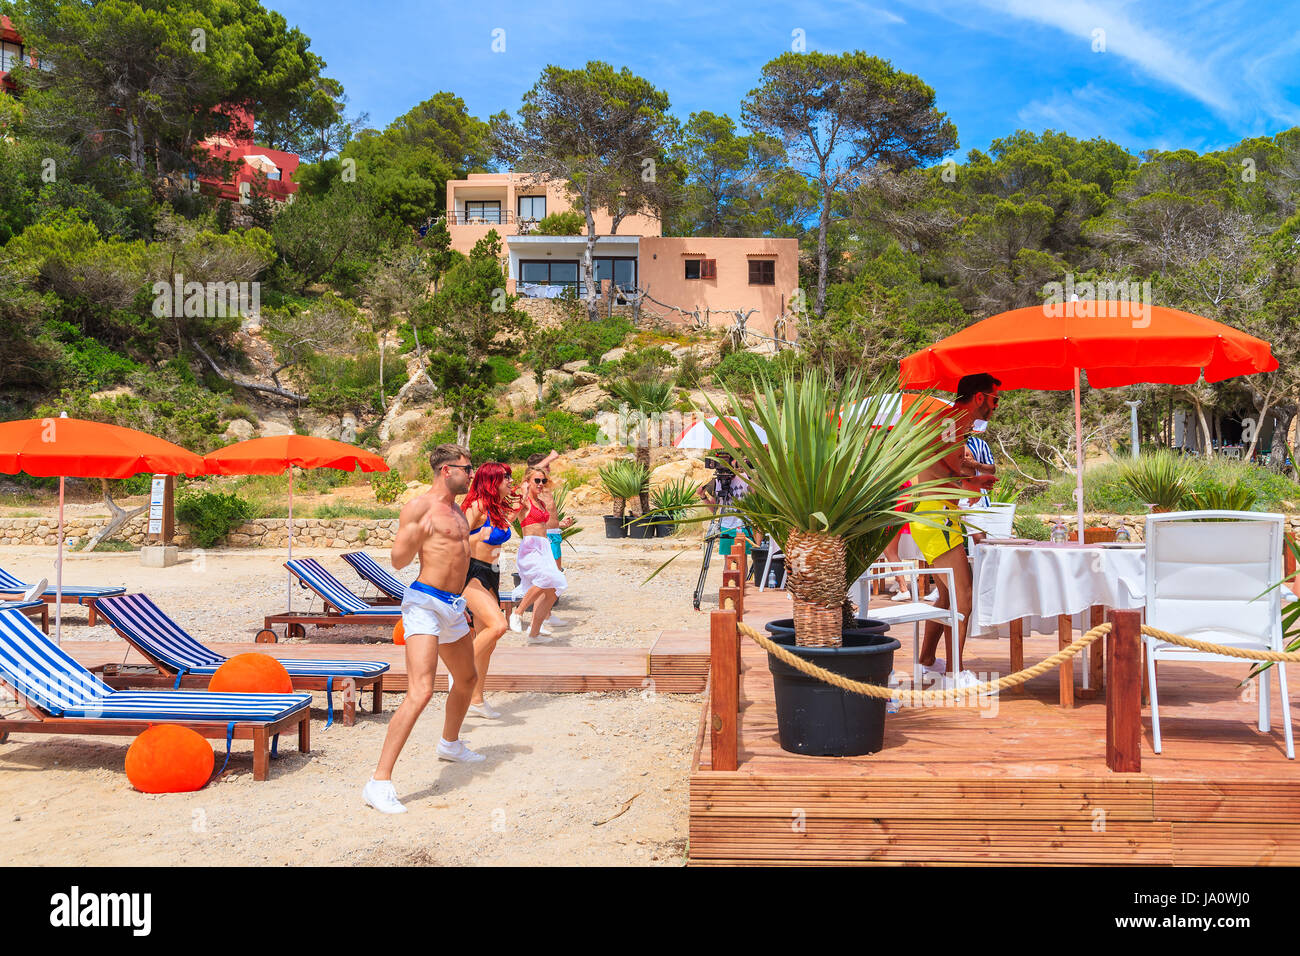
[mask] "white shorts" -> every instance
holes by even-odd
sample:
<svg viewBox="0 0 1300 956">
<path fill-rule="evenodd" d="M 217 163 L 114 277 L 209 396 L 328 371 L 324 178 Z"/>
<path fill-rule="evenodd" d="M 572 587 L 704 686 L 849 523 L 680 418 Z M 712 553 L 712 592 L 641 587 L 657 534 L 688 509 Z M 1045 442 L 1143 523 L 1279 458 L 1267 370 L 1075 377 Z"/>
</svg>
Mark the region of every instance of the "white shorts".
<svg viewBox="0 0 1300 956">
<path fill-rule="evenodd" d="M 408 636 L 422 634 L 436 636 L 439 643 L 453 643 L 470 632 L 463 607 L 459 609 L 439 597 L 409 586 L 405 590 L 401 607 L 404 632 Z"/>
<path fill-rule="evenodd" d="M 521 600 L 530 588 L 534 586 L 545 589 L 555 589 L 558 598 L 567 588 L 567 580 L 556 564 L 548 537 L 542 536 L 526 536 L 521 540 L 516 563 L 521 582 L 512 594 L 515 601 Z"/>
</svg>

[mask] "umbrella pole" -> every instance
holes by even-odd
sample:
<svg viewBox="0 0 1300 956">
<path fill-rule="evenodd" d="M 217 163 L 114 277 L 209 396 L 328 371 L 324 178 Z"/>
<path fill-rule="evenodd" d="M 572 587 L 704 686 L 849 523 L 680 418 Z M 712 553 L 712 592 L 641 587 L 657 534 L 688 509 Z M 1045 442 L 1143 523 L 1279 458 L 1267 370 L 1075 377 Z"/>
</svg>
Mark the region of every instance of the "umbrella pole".
<svg viewBox="0 0 1300 956">
<path fill-rule="evenodd" d="M 293 525 L 293 482 L 292 465 L 287 466 L 288 478 L 288 558 L 292 561 Z M 293 575 L 286 570 L 287 604 L 287 610 L 292 611 L 292 581 Z"/>
<path fill-rule="evenodd" d="M 58 550 L 56 566 L 55 638 L 56 644 L 61 644 L 62 573 L 63 567 L 64 532 L 64 502 L 65 478 L 60 475 L 59 482 Z"/>
<path fill-rule="evenodd" d="M 1081 413 L 1080 368 L 1074 367 L 1074 384 L 1073 388 L 1076 440 L 1076 512 L 1078 524 L 1078 540 L 1081 545 L 1084 541 L 1084 500 L 1083 487 L 1084 455 Z"/>
</svg>

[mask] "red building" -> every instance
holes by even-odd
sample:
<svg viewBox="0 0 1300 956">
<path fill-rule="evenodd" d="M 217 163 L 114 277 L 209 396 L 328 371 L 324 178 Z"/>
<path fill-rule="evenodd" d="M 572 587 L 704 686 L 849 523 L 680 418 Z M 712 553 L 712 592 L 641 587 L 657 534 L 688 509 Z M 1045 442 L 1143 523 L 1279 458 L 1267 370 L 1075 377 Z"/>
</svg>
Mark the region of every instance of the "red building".
<svg viewBox="0 0 1300 956">
<path fill-rule="evenodd" d="M 236 164 L 230 177 L 224 181 L 215 176 L 201 176 L 200 181 L 205 192 L 235 202 L 248 204 L 255 187 L 279 202 L 286 202 L 297 191 L 298 185 L 291 178 L 301 161 L 296 154 L 255 145 L 252 136 L 254 118 L 247 109 L 232 108 L 226 111 L 232 120 L 230 132 L 225 135 L 211 137 L 202 144 L 214 160 Z"/>
<path fill-rule="evenodd" d="M 16 86 L 8 73 L 27 55 L 21 37 L 14 28 L 8 16 L 0 15 L 0 88 L 7 92 L 13 92 Z M 32 56 L 29 60 L 29 65 L 36 65 Z"/>
</svg>

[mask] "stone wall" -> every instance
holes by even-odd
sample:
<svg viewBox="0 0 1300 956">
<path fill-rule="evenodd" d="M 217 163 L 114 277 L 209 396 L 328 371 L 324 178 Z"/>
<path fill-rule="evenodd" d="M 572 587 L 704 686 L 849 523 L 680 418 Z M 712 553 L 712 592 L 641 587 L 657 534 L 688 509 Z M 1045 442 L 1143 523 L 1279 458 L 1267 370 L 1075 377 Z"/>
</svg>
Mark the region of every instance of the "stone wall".
<svg viewBox="0 0 1300 956">
<path fill-rule="evenodd" d="M 332 519 L 298 518 L 294 522 L 294 544 L 303 547 L 327 547 L 347 549 L 365 546 L 390 547 L 397 529 L 398 519 L 336 518 Z M 0 545 L 57 546 L 57 521 L 53 518 L 0 518 Z M 251 520 L 233 530 L 225 541 L 226 546 L 244 548 L 267 547 L 283 548 L 287 546 L 287 522 L 283 517 Z M 106 517 L 91 518 L 68 518 L 65 524 L 67 546 L 74 550 L 109 521 Z M 138 546 L 145 543 L 146 515 L 140 514 L 118 531 L 115 538 Z M 181 526 L 177 531 L 173 542 L 182 547 L 194 546 L 190 537 Z"/>
</svg>

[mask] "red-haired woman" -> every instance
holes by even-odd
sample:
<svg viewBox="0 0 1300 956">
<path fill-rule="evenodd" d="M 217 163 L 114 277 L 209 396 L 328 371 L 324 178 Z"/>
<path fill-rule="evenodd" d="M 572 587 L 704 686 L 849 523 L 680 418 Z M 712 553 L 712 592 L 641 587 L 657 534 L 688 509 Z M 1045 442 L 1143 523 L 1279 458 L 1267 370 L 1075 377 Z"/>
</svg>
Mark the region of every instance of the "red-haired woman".
<svg viewBox="0 0 1300 956">
<path fill-rule="evenodd" d="M 478 679 L 471 698 L 469 712 L 490 719 L 497 719 L 501 715 L 485 701 L 483 694 L 490 657 L 498 641 L 507 631 L 508 623 L 499 606 L 499 558 L 503 545 L 511 536 L 510 526 L 524 505 L 514 495 L 510 467 L 496 462 L 486 462 L 477 469 L 462 504 L 470 529 L 470 562 L 464 596 L 473 617 L 475 629 L 474 650 Z"/>
</svg>

